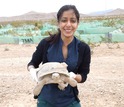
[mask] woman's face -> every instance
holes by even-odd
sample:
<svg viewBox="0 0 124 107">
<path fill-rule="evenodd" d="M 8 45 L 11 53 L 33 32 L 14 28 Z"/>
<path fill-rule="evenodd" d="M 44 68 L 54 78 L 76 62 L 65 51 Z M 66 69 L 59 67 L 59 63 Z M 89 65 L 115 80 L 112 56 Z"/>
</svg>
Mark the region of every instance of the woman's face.
<svg viewBox="0 0 124 107">
<path fill-rule="evenodd" d="M 63 13 L 60 19 L 58 24 L 59 26 L 60 32 L 61 30 L 61 35 L 62 37 L 66 37 L 67 38 L 72 37 L 78 26 L 78 22 L 75 14 L 73 10 L 69 10 L 64 12 Z"/>
</svg>

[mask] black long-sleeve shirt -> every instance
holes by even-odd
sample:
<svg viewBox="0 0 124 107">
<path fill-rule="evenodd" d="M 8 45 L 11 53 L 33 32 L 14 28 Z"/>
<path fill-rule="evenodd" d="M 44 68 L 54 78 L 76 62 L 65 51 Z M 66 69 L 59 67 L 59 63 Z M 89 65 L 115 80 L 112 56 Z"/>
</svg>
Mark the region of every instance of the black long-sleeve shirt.
<svg viewBox="0 0 124 107">
<path fill-rule="evenodd" d="M 87 78 L 87 74 L 89 73 L 90 69 L 90 65 L 91 55 L 89 46 L 87 44 L 80 41 L 76 38 L 68 45 L 68 56 L 66 60 L 65 61 L 62 55 L 62 41 L 60 37 L 60 40 L 54 44 L 50 44 L 44 39 L 41 41 L 37 47 L 37 48 L 32 57 L 32 59 L 29 63 L 28 66 L 31 65 L 33 65 L 36 69 L 42 61 L 43 63 L 50 62 L 66 62 L 68 66 L 68 71 L 75 72 L 73 73 L 80 74 L 82 77 L 82 81 L 80 82 L 85 82 Z M 67 102 L 68 103 L 72 102 L 72 100 L 74 100 L 75 95 L 77 99 L 78 92 L 77 87 L 67 87 L 65 91 L 61 92 L 55 88 L 56 86 L 49 84 L 51 85 L 46 85 L 42 90 L 42 94 L 40 96 L 45 99 L 49 99 L 50 103 L 54 102 L 56 100 L 61 102 L 62 100 L 60 97 L 59 98 L 56 96 L 66 95 L 67 98 L 64 98 L 63 101 Z M 46 92 L 50 94 L 50 95 L 54 95 L 50 98 L 50 97 Z M 53 96 L 54 96 L 55 97 L 53 101 Z M 51 90 L 51 94 L 50 92 L 49 90 Z M 60 106 L 64 106 L 64 104 Z M 68 98 L 67 96 L 68 94 Z M 60 98 L 60 100 L 58 99 Z M 71 92 L 73 93 L 70 93 Z M 69 97 L 70 96 L 72 97 Z"/>
</svg>

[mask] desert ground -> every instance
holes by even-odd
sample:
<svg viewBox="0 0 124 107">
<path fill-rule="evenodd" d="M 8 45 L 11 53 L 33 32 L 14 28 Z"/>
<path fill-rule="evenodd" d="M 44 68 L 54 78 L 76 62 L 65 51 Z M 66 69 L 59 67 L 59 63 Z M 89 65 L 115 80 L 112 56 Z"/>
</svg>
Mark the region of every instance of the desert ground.
<svg viewBox="0 0 124 107">
<path fill-rule="evenodd" d="M 112 44 L 111 42 L 110 44 L 102 43 L 101 45 L 94 48 L 92 56 L 90 73 L 89 73 L 87 81 L 84 83 L 80 83 L 78 84 L 79 92 L 79 99 L 80 97 L 82 107 L 124 107 L 124 43 Z M 30 60 L 33 52 L 34 52 L 37 45 L 38 44 L 24 44 L 20 45 L 16 44 L 0 44 L 0 107 L 36 107 L 37 100 L 33 99 L 33 92 L 32 94 L 33 89 L 36 84 L 32 79 L 29 72 L 27 70 L 27 64 Z"/>
</svg>

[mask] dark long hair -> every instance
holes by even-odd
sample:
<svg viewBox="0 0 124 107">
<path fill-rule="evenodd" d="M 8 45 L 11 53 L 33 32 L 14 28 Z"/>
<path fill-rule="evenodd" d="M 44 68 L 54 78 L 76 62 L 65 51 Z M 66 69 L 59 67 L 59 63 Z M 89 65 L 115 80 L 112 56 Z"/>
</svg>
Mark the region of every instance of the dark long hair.
<svg viewBox="0 0 124 107">
<path fill-rule="evenodd" d="M 79 13 L 77 9 L 74 5 L 65 5 L 61 7 L 57 13 L 57 21 L 59 22 L 63 14 L 63 12 L 70 10 L 73 10 L 76 16 L 78 23 L 79 23 L 80 14 Z M 54 42 L 58 41 L 59 38 L 61 33 L 60 29 L 57 30 L 59 31 L 55 34 L 53 34 L 49 33 L 50 36 L 47 38 L 46 39 L 47 41 L 51 43 L 56 43 Z"/>
</svg>

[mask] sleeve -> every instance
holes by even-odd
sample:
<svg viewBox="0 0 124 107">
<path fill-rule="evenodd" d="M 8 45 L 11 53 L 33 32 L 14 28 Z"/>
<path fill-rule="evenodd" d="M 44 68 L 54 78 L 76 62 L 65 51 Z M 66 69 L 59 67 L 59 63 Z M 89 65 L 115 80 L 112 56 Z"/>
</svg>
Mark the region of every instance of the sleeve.
<svg viewBox="0 0 124 107">
<path fill-rule="evenodd" d="M 80 53 L 81 51 L 80 56 L 80 60 L 79 58 L 80 62 L 78 70 L 78 73 L 82 76 L 82 80 L 81 83 L 86 81 L 88 73 L 89 73 L 90 69 L 91 56 L 91 52 L 90 47 L 86 44 L 84 48 L 84 45 L 82 49 L 81 47 L 81 49 Z"/>
<path fill-rule="evenodd" d="M 45 40 L 44 39 L 42 40 L 41 41 L 36 48 L 35 52 L 33 53 L 31 61 L 29 62 L 27 66 L 33 65 L 35 68 L 38 68 L 40 63 L 42 62 L 43 58 L 43 54 L 45 46 L 44 47 L 45 43 Z"/>
</svg>

